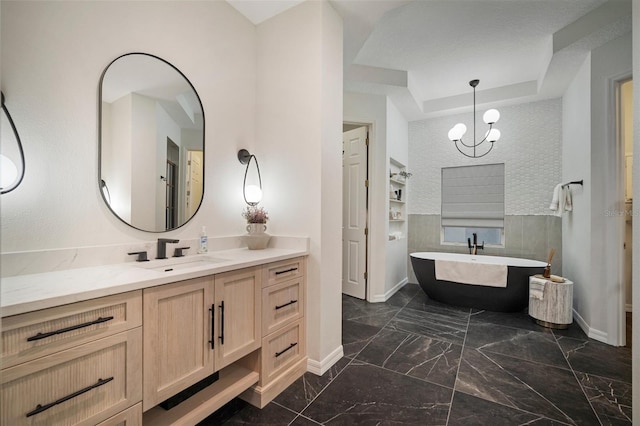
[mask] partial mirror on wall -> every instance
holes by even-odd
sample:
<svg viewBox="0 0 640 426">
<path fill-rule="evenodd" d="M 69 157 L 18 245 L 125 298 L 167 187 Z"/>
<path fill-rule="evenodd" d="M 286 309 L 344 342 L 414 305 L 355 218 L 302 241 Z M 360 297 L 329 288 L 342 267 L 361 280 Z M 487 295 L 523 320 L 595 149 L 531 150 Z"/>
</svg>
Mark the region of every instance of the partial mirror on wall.
<svg viewBox="0 0 640 426">
<path fill-rule="evenodd" d="M 18 132 L 5 101 L 4 92 L 1 96 L 2 106 L 0 128 L 0 192 L 4 194 L 12 191 L 18 187 L 23 179 L 25 171 L 25 162 L 21 139 Z"/>
<path fill-rule="evenodd" d="M 130 53 L 118 57 L 107 66 L 100 80 L 99 113 L 100 121 L 98 186 L 107 206 L 120 220 L 137 229 L 150 232 L 164 232 L 180 227 L 189 221 L 200 207 L 204 192 L 204 116 L 201 101 L 195 89 L 185 75 L 169 62 L 153 55 L 142 53 Z"/>
</svg>

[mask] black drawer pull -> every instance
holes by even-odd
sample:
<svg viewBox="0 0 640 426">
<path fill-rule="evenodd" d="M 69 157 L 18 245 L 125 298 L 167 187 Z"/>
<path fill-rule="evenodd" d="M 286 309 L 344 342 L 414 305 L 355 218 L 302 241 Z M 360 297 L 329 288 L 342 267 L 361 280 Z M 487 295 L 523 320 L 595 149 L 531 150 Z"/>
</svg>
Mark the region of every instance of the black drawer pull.
<svg viewBox="0 0 640 426">
<path fill-rule="evenodd" d="M 26 418 L 43 412 L 55 406 L 63 403 L 69 400 L 105 384 L 113 380 L 115 378 L 111 377 L 107 379 L 98 379 L 98 382 L 85 388 L 75 392 L 69 395 L 55 401 L 51 403 L 44 405 L 38 404 L 34 410 L 26 414 Z"/>
<path fill-rule="evenodd" d="M 298 344 L 297 342 L 295 343 L 291 343 L 288 347 L 283 350 L 279 352 L 276 352 L 275 355 L 276 358 L 280 356 L 294 347 Z"/>
<path fill-rule="evenodd" d="M 211 345 L 211 349 L 214 349 L 215 333 L 215 322 L 214 318 L 215 314 L 215 304 L 212 304 L 210 309 L 209 310 L 211 313 L 211 339 L 209 342 Z"/>
<path fill-rule="evenodd" d="M 299 269 L 296 267 L 285 270 L 275 272 L 275 275 L 278 275 L 290 272 L 296 271 Z"/>
<path fill-rule="evenodd" d="M 33 341 L 42 339 L 67 332 L 82 328 L 112 320 L 114 317 L 112 316 L 103 318 L 101 317 L 93 321 L 89 322 L 68 327 L 54 331 L 45 333 L 38 333 L 34 336 L 28 337 L 26 341 Z"/>
<path fill-rule="evenodd" d="M 224 345 L 224 301 L 221 301 L 221 304 L 219 305 L 220 311 L 220 335 L 219 337 L 221 346 L 222 345 Z"/>
<path fill-rule="evenodd" d="M 293 304 L 297 302 L 297 300 L 291 300 L 291 301 L 282 305 L 276 305 L 275 308 L 277 310 L 281 309 L 285 307 Z"/>
</svg>

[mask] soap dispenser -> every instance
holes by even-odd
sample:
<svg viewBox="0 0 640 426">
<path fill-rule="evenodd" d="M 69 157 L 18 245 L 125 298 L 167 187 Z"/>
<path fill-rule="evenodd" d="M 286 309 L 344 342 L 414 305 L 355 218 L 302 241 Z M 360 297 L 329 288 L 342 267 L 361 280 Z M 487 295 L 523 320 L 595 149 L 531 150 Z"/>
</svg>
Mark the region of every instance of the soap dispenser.
<svg viewBox="0 0 640 426">
<path fill-rule="evenodd" d="M 208 251 L 208 239 L 205 226 L 203 226 L 202 229 L 200 236 L 199 248 L 198 253 L 207 253 Z"/>
</svg>

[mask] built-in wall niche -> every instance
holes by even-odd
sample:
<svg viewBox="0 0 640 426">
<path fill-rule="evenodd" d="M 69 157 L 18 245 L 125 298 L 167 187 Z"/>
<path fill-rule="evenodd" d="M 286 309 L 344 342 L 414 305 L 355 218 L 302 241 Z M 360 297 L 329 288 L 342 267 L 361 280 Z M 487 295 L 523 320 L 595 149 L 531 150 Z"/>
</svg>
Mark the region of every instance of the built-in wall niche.
<svg viewBox="0 0 640 426">
<path fill-rule="evenodd" d="M 406 238 L 406 209 L 407 187 L 406 166 L 397 160 L 390 158 L 389 163 L 389 180 L 388 203 L 388 237 L 389 241 L 394 241 Z"/>
</svg>

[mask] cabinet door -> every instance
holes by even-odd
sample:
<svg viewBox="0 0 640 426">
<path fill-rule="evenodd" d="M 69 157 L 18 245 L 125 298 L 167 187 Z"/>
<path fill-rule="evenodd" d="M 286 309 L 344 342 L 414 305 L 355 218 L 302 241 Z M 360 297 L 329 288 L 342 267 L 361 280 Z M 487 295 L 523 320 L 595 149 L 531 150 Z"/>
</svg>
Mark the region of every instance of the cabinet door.
<svg viewBox="0 0 640 426">
<path fill-rule="evenodd" d="M 216 323 L 216 367 L 220 369 L 230 364 L 260 347 L 261 341 L 261 269 L 256 267 L 215 275 Z"/>
<path fill-rule="evenodd" d="M 213 277 L 205 277 L 151 288 L 143 290 L 144 339 L 144 391 L 143 410 L 145 411 L 213 373 L 215 360 L 212 346 L 213 316 L 214 290 Z"/>
</svg>

